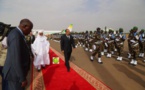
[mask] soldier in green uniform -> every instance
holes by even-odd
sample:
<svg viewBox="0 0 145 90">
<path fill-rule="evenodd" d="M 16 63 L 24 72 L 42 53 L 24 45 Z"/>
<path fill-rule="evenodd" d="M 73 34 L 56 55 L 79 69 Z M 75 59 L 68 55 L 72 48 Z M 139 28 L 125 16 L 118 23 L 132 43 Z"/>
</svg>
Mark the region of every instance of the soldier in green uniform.
<svg viewBox="0 0 145 90">
<path fill-rule="evenodd" d="M 105 44 L 104 40 L 105 42 L 105 35 L 106 35 L 105 31 L 101 30 L 101 36 L 102 44 L 101 55 L 104 55 Z"/>
<path fill-rule="evenodd" d="M 90 57 L 91 61 L 93 61 L 96 54 L 98 54 L 98 63 L 101 64 L 103 63 L 101 59 L 101 57 L 102 45 L 101 34 L 100 30 L 101 30 L 98 26 L 97 31 L 95 37 L 92 42 L 94 42 L 94 43 L 96 47 L 94 51 L 93 52 Z"/>
<path fill-rule="evenodd" d="M 137 65 L 137 62 L 136 57 L 138 56 L 139 50 L 139 44 L 138 39 L 139 41 L 139 36 L 137 32 L 138 30 L 137 26 L 136 28 L 135 26 L 133 29 L 133 36 L 131 40 L 130 39 L 131 49 L 132 53 L 131 51 L 132 59 L 130 63 L 131 64 L 135 66 Z"/>
<path fill-rule="evenodd" d="M 116 29 L 115 38 L 118 37 L 119 33 L 118 29 L 117 31 Z M 117 50 L 116 46 L 115 45 L 114 52 L 117 54 L 118 53 Z M 114 45 L 116 44 L 114 41 Z"/>
<path fill-rule="evenodd" d="M 92 40 L 94 39 L 94 35 L 92 31 L 90 31 L 89 38 L 88 43 L 89 41 L 89 51 L 92 52 L 93 52 L 93 44 Z"/>
<path fill-rule="evenodd" d="M 144 47 L 145 43 L 145 36 L 143 28 L 139 33 L 139 50 L 140 54 L 139 52 L 139 57 L 144 57 L 144 51 L 145 47 L 144 49 L 145 45 Z"/>
<path fill-rule="evenodd" d="M 80 39 L 79 40 L 79 41 L 81 45 L 81 46 L 85 47 L 85 33 L 83 32 L 82 31 Z"/>
<path fill-rule="evenodd" d="M 89 49 L 89 32 L 87 31 L 86 30 L 84 38 L 85 44 L 85 50 L 88 51 Z"/>
<path fill-rule="evenodd" d="M 114 39 L 115 37 L 112 30 L 109 30 L 109 33 L 107 38 L 106 39 L 107 44 L 106 42 L 105 44 L 107 48 L 107 57 L 111 58 L 110 57 L 112 56 L 111 51 L 114 50 Z"/>
<path fill-rule="evenodd" d="M 128 58 L 131 58 L 131 54 L 132 50 L 131 48 L 131 44 L 130 40 L 132 40 L 134 36 L 133 35 L 133 29 L 131 29 L 129 34 L 128 37 L 128 41 L 127 39 L 128 43 L 129 53 L 128 54 Z"/>
<path fill-rule="evenodd" d="M 117 59 L 118 61 L 122 61 L 121 51 L 122 53 L 124 45 L 125 38 L 126 40 L 126 36 L 127 35 L 123 34 L 123 29 L 121 28 L 120 27 L 119 32 L 116 36 L 115 40 L 114 44 L 115 42 L 115 47 L 117 50 L 117 55 L 118 55 Z"/>
<path fill-rule="evenodd" d="M 71 35 L 74 37 L 75 47 L 77 48 L 79 44 L 79 42 L 78 33 L 76 32 Z"/>
<path fill-rule="evenodd" d="M 106 30 L 103 35 L 104 41 L 105 41 L 108 36 L 108 32 Z M 107 51 L 107 45 L 106 47 L 107 43 L 105 42 L 103 42 L 104 50 L 105 54 Z"/>
</svg>

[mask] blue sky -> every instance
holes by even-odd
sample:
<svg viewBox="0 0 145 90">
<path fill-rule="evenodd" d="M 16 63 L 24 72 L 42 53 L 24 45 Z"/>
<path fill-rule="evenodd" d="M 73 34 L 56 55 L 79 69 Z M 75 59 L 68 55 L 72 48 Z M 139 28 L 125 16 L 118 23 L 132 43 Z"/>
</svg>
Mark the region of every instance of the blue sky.
<svg viewBox="0 0 145 90">
<path fill-rule="evenodd" d="M 97 26 L 102 28 L 103 30 L 106 25 L 108 28 L 112 28 L 116 30 L 121 27 L 124 28 L 124 31 L 128 31 L 134 26 L 138 26 L 140 30 L 141 29 L 145 29 L 145 0 L 0 0 L 0 21 L 3 22 L 16 26 L 18 25 L 20 20 L 24 18 L 27 18 L 31 20 L 34 24 L 34 29 L 38 29 L 57 30 L 61 30 L 66 28 L 70 25 L 68 24 L 72 24 L 74 25 L 73 29 L 74 31 L 78 31 L 95 30 Z"/>
</svg>

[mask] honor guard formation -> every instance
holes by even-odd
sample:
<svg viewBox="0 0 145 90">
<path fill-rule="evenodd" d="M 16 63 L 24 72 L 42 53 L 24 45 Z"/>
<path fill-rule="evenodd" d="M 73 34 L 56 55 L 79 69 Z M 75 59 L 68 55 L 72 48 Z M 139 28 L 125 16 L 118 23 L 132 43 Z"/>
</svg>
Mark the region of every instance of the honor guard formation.
<svg viewBox="0 0 145 90">
<path fill-rule="evenodd" d="M 102 55 L 106 55 L 107 58 L 111 58 L 113 54 L 117 56 L 116 60 L 118 61 L 122 61 L 123 59 L 123 54 L 122 56 L 124 45 L 125 40 L 127 40 L 128 44 L 128 57 L 126 57 L 130 59 L 130 64 L 134 65 L 135 67 L 137 64 L 137 57 L 143 58 L 144 57 L 145 47 L 145 33 L 143 29 L 142 30 L 138 32 L 138 27 L 134 26 L 130 31 L 128 35 L 124 33 L 123 28 L 119 28 L 119 30 L 115 31 L 114 31 L 110 29 L 108 31 L 106 30 L 102 30 L 102 29 L 98 27 L 93 33 L 93 31 L 89 31 L 77 33 L 78 32 L 72 33 L 72 37 L 73 36 L 75 41 L 75 45 L 76 47 L 80 46 L 84 48 L 84 50 L 89 52 L 91 53 L 90 58 L 90 59 L 92 62 L 97 54 L 98 58 L 97 60 L 99 64 L 103 64 L 103 60 L 101 58 Z M 53 34 L 52 37 L 53 40 L 59 42 L 62 34 Z M 142 61 L 145 62 L 145 60 Z"/>
</svg>

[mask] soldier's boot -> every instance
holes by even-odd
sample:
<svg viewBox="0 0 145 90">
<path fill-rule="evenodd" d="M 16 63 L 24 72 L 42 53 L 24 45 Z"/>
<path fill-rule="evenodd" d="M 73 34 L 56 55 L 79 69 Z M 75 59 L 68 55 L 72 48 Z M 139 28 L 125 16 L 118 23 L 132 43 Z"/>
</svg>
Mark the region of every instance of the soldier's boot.
<svg viewBox="0 0 145 90">
<path fill-rule="evenodd" d="M 117 50 L 115 47 L 114 51 L 116 52 Z"/>
<path fill-rule="evenodd" d="M 137 60 L 134 60 L 134 64 L 132 65 L 136 66 L 137 64 Z"/>
<path fill-rule="evenodd" d="M 144 57 L 144 53 L 141 53 L 141 57 L 143 58 Z"/>
<path fill-rule="evenodd" d="M 118 55 L 117 60 L 119 60 L 119 56 Z"/>
<path fill-rule="evenodd" d="M 104 55 L 104 52 L 102 50 L 101 55 Z"/>
<path fill-rule="evenodd" d="M 107 52 L 107 49 L 104 49 L 104 52 Z"/>
<path fill-rule="evenodd" d="M 110 59 L 112 56 L 110 53 L 109 55 Z"/>
<path fill-rule="evenodd" d="M 117 58 L 118 61 L 121 61 L 121 57 L 119 55 Z"/>
<path fill-rule="evenodd" d="M 109 54 L 108 52 L 107 57 L 110 58 L 111 56 L 110 52 Z"/>
<path fill-rule="evenodd" d="M 94 50 L 90 49 L 89 52 L 92 52 Z"/>
<path fill-rule="evenodd" d="M 142 53 L 139 53 L 139 57 L 141 57 Z"/>
<path fill-rule="evenodd" d="M 117 60 L 120 61 L 122 61 L 122 57 L 118 56 Z"/>
<path fill-rule="evenodd" d="M 85 48 L 86 51 L 88 51 L 88 48 Z"/>
<path fill-rule="evenodd" d="M 90 60 L 93 61 L 94 60 L 94 56 L 90 56 Z"/>
<path fill-rule="evenodd" d="M 114 54 L 114 51 L 111 51 L 111 54 Z"/>
<path fill-rule="evenodd" d="M 109 53 L 107 53 L 107 57 L 109 57 Z"/>
<path fill-rule="evenodd" d="M 130 63 L 130 64 L 134 64 L 135 60 L 133 58 Z"/>
<path fill-rule="evenodd" d="M 99 64 L 103 64 L 103 61 L 102 63 L 101 58 L 98 58 L 98 62 Z"/>
<path fill-rule="evenodd" d="M 128 58 L 131 58 L 131 54 L 129 52 L 128 54 Z"/>
<path fill-rule="evenodd" d="M 82 46 L 85 47 L 85 45 Z"/>
</svg>

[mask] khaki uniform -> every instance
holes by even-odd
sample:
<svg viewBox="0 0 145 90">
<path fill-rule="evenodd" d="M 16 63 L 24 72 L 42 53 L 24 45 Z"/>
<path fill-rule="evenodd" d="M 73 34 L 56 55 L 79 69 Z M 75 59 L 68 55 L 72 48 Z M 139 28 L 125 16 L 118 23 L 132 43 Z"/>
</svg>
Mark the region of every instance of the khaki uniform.
<svg viewBox="0 0 145 90">
<path fill-rule="evenodd" d="M 94 40 L 91 42 L 94 42 L 95 48 L 92 54 L 92 56 L 96 56 L 94 55 L 98 54 L 98 57 L 101 57 L 101 52 L 103 48 L 103 41 L 101 39 L 101 34 L 96 34 Z"/>
<path fill-rule="evenodd" d="M 114 38 L 112 38 L 112 35 L 114 34 L 110 34 L 108 35 L 107 46 L 106 44 L 107 50 L 108 52 L 107 57 L 111 57 L 111 51 L 114 51 L 114 46 L 115 48 L 114 43 Z"/>
<path fill-rule="evenodd" d="M 115 43 L 115 47 L 117 50 L 117 55 L 120 56 L 121 56 L 121 52 L 123 51 L 125 38 L 122 37 L 126 35 L 117 34 L 119 35 L 116 36 Z"/>
<path fill-rule="evenodd" d="M 5 62 L 7 51 L 7 49 L 3 49 L 2 46 L 1 42 L 0 45 L 0 67 L 3 67 Z"/>
<path fill-rule="evenodd" d="M 139 57 L 144 57 L 145 45 L 145 34 L 143 33 L 142 32 L 139 36 L 139 53 L 140 51 Z"/>
</svg>

